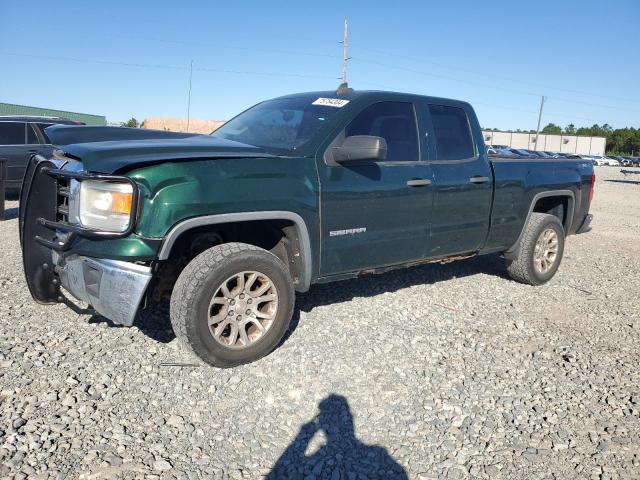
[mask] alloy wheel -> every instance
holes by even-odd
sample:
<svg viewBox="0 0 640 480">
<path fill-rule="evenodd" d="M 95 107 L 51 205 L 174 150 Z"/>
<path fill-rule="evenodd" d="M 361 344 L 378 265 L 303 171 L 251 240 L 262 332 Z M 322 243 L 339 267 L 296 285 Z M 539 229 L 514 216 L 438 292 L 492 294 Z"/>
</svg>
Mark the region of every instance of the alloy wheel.
<svg viewBox="0 0 640 480">
<path fill-rule="evenodd" d="M 271 327 L 275 319 L 278 309 L 278 293 L 274 283 L 267 275 L 254 271 L 244 271 L 230 277 L 219 286 L 210 301 L 208 313 L 208 323 L 211 334 L 216 341 L 226 347 L 236 349 L 242 349 L 251 346 L 261 339 Z"/>
<path fill-rule="evenodd" d="M 558 254 L 558 236 L 555 230 L 551 228 L 546 228 L 540 235 L 535 245 L 534 254 L 534 267 L 539 273 L 544 274 L 548 272 L 552 268 L 556 261 Z"/>
</svg>

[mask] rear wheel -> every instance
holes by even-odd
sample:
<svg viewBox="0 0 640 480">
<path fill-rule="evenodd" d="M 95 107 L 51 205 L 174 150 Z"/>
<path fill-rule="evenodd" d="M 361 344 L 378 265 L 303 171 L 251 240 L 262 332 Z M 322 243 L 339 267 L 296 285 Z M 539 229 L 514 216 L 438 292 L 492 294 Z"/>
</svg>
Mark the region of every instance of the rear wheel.
<svg viewBox="0 0 640 480">
<path fill-rule="evenodd" d="M 540 213 L 532 213 L 520 241 L 520 251 L 518 256 L 515 260 L 507 261 L 507 269 L 512 278 L 522 283 L 533 285 L 540 285 L 546 283 L 554 276 L 560 265 L 563 255 L 565 234 L 563 227 L 558 218 L 552 215 Z"/>
<path fill-rule="evenodd" d="M 198 356 L 206 362 L 217 367 L 230 367 L 254 361 L 270 353 L 278 344 L 287 330 L 293 313 L 294 295 L 293 283 L 283 262 L 270 252 L 247 244 L 229 243 L 213 247 L 194 258 L 181 273 L 174 287 L 171 299 L 171 321 L 176 335 Z"/>
</svg>

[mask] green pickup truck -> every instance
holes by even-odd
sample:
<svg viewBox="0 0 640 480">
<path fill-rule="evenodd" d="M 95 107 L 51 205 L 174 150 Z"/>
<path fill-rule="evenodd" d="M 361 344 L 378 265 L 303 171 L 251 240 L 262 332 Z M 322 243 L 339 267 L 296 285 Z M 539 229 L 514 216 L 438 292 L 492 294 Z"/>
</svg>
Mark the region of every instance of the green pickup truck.
<svg viewBox="0 0 640 480">
<path fill-rule="evenodd" d="M 109 127 L 51 126 L 46 131 L 56 148 L 50 159 L 36 155 L 30 161 L 22 188 L 19 224 L 25 274 L 33 298 L 40 303 L 71 303 L 65 291 L 117 324 L 132 325 L 138 312 L 163 298 L 170 297 L 170 316 L 175 333 L 204 361 L 221 368 L 252 362 L 273 350 L 285 334 L 294 310 L 295 292 L 306 292 L 314 283 L 329 282 L 428 262 L 446 262 L 495 252 L 504 255 L 507 270 L 515 280 L 534 285 L 546 283 L 560 266 L 566 235 L 588 231 L 592 216 L 588 213 L 595 181 L 592 163 L 581 160 L 488 157 L 476 115 L 469 103 L 419 95 L 345 89 L 289 95 L 266 101 L 244 111 L 209 136 Z"/>
</svg>

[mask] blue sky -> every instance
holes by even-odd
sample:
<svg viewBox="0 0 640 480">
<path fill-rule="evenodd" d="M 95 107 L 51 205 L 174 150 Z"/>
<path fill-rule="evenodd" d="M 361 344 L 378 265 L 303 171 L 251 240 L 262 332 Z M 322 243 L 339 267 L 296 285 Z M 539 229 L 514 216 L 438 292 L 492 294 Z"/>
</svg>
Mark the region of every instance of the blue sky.
<svg viewBox="0 0 640 480">
<path fill-rule="evenodd" d="M 349 84 L 356 89 L 387 89 L 463 99 L 474 104 L 483 127 L 534 129 L 541 95 L 548 96 L 542 123 L 589 125 L 593 123 L 640 127 L 640 4 L 639 0 L 584 1 L 427 1 L 361 2 L 339 1 L 307 2 L 258 1 L 228 2 L 202 1 L 32 1 L 0 0 L 0 101 L 106 115 L 109 121 L 123 121 L 131 117 L 168 116 L 186 117 L 190 59 L 194 61 L 191 118 L 226 119 L 262 99 L 293 92 L 336 88 L 340 72 L 342 25 L 345 16 L 349 21 Z"/>
</svg>

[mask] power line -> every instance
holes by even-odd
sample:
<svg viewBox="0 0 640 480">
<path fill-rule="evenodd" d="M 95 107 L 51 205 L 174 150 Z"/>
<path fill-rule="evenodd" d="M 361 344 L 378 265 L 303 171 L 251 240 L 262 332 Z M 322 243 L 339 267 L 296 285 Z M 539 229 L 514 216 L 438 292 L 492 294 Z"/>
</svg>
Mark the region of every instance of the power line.
<svg viewBox="0 0 640 480">
<path fill-rule="evenodd" d="M 488 103 L 476 100 L 472 100 L 473 105 L 478 105 L 505 110 L 517 111 L 518 112 L 530 114 L 538 114 L 538 111 L 525 109 L 518 107 L 509 106 L 493 103 Z M 559 113 L 549 113 L 548 116 L 553 117 L 559 117 L 569 119 L 573 121 L 580 120 L 598 123 L 601 121 L 593 118 Z M 373 83 L 367 81 L 365 82 L 356 82 L 359 83 L 368 84 L 376 87 L 394 91 L 399 91 L 398 85 L 392 85 Z M 426 75 L 430 75 L 425 72 L 422 72 Z M 545 100 L 550 97 L 545 96 Z"/>
<path fill-rule="evenodd" d="M 139 68 L 162 69 L 184 71 L 191 68 L 186 66 L 162 64 L 151 64 L 135 62 L 128 62 L 57 56 L 0 51 L 0 55 L 6 55 L 18 57 L 46 59 L 59 62 L 64 61 L 77 63 L 121 66 Z M 194 71 L 232 74 L 236 75 L 305 78 L 330 80 L 335 78 L 328 75 L 303 74 L 294 72 L 278 72 L 256 71 L 226 69 L 206 67 L 194 67 Z M 377 64 L 384 67 L 403 70 L 423 75 L 431 76 L 468 84 L 478 85 L 478 83 L 444 75 L 435 74 L 414 69 L 396 66 L 380 62 L 355 58 L 360 61 Z M 512 110 L 531 114 L 537 112 L 520 108 L 474 101 L 475 104 L 488 106 L 494 108 Z M 487 88 L 534 96 L 538 96 L 538 94 L 523 92 L 485 84 L 479 84 Z M 599 122 L 595 119 L 563 114 L 554 114 L 553 117 L 562 117 L 577 120 L 582 120 Z M 386 89 L 393 90 L 398 87 L 369 82 L 367 80 L 360 83 Z M 567 99 L 552 98 L 567 102 Z"/>
<path fill-rule="evenodd" d="M 366 47 L 362 47 L 356 44 L 356 51 L 358 49 L 396 58 L 402 58 L 422 64 L 430 64 L 445 68 L 462 71 L 467 73 L 471 73 L 477 75 L 495 78 L 515 83 L 525 84 L 549 90 L 563 91 L 591 97 L 597 97 L 613 99 L 623 101 L 633 101 L 640 102 L 640 99 L 632 99 L 609 95 L 605 95 L 573 89 L 566 88 L 547 85 L 514 78 L 501 75 L 483 72 L 477 70 L 428 60 L 421 58 L 404 55 Z M 366 61 L 365 58 L 360 60 Z"/>
<path fill-rule="evenodd" d="M 539 97 L 539 93 L 530 92 L 493 85 L 475 81 L 457 78 L 452 76 L 434 73 L 377 61 L 376 60 L 364 59 L 356 56 L 351 58 L 354 60 L 377 65 L 386 68 L 396 70 L 401 70 L 422 75 L 449 80 L 453 81 L 501 91 L 523 95 Z M 590 106 L 594 106 L 600 108 L 605 108 L 628 111 L 636 111 L 636 109 L 625 107 L 597 104 L 576 100 L 553 96 L 547 96 L 547 98 L 551 98 L 565 102 L 580 104 Z M 631 101 L 629 98 L 627 101 Z"/>
<path fill-rule="evenodd" d="M 588 106 L 596 106 L 594 107 L 613 109 L 630 111 L 637 112 L 637 109 L 633 108 L 615 106 L 599 104 L 595 103 L 587 102 L 559 97 L 553 96 L 552 98 L 559 101 L 571 103 L 580 104 Z"/>
<path fill-rule="evenodd" d="M 351 58 L 354 60 L 374 64 L 386 68 L 405 71 L 421 75 L 444 79 L 466 84 L 484 86 L 482 87 L 519 94 L 523 94 L 537 97 L 540 94 L 510 89 L 493 85 L 481 83 L 450 76 L 419 70 L 413 68 L 405 67 L 367 59 L 363 59 L 357 56 Z"/>
<path fill-rule="evenodd" d="M 152 64 L 102 60 L 71 57 L 58 56 L 0 51 L 0 55 L 6 55 L 18 57 L 35 58 L 49 60 L 58 62 L 63 61 L 76 63 L 106 65 L 123 66 L 127 67 L 142 68 L 177 70 L 187 71 L 189 67 L 177 65 L 159 64 Z M 252 75 L 272 77 L 281 77 L 304 78 L 328 80 L 334 80 L 335 76 L 308 74 L 293 72 L 281 72 L 258 71 L 227 69 L 208 67 L 194 67 L 194 71 L 202 72 L 225 73 L 236 75 Z M 394 88 L 386 85 L 365 81 L 359 83 L 374 86 L 380 88 Z"/>
<path fill-rule="evenodd" d="M 518 112 L 530 114 L 536 114 L 537 112 L 533 110 L 528 110 L 516 107 L 501 105 L 497 105 L 493 103 L 488 103 L 480 101 L 473 101 L 474 106 L 475 105 L 480 105 L 488 107 L 496 108 L 500 109 L 516 111 Z"/>
<path fill-rule="evenodd" d="M 165 69 L 184 70 L 187 68 L 183 66 L 160 64 L 149 64 L 115 61 L 87 59 L 72 57 L 51 56 L 36 54 L 20 53 L 0 51 L 0 54 L 17 57 L 36 58 L 57 61 L 66 61 L 80 63 L 87 63 L 107 65 L 112 65 L 132 67 Z"/>
<path fill-rule="evenodd" d="M 66 61 L 80 63 L 121 66 L 141 68 L 166 69 L 188 71 L 189 67 L 175 65 L 157 64 L 134 63 L 128 62 L 88 59 L 69 57 L 51 56 L 36 54 L 20 53 L 0 51 L 0 54 L 21 57 L 45 59 L 55 61 Z M 327 76 L 295 73 L 291 72 L 244 71 L 236 70 L 205 67 L 195 67 L 194 71 L 225 73 L 244 75 L 257 75 L 270 76 L 332 79 L 335 77 Z"/>
<path fill-rule="evenodd" d="M 539 93 L 528 92 L 459 78 L 415 69 L 357 57 L 350 57 L 346 59 L 368 63 L 395 70 L 401 70 L 413 73 L 457 82 L 516 94 L 539 97 Z M 0 54 L 21 57 L 47 59 L 57 61 L 66 61 L 78 63 L 85 63 L 143 68 L 182 70 L 188 68 L 183 66 L 162 64 L 149 64 L 143 63 L 88 59 L 73 57 L 50 56 L 35 54 L 0 51 Z M 285 72 L 245 71 L 204 67 L 194 69 L 198 71 L 203 71 L 244 75 L 253 75 L 309 78 L 328 79 L 334 78 L 329 76 L 315 75 Z M 637 111 L 633 108 L 606 105 L 553 96 L 546 97 L 564 102 L 617 110 L 630 111 Z M 377 84 L 366 82 L 373 86 Z"/>
<path fill-rule="evenodd" d="M 487 107 L 520 112 L 534 115 L 540 112 L 533 110 L 529 110 L 516 107 L 508 106 L 492 103 L 488 103 L 480 101 L 475 100 L 471 103 L 476 106 L 480 105 Z M 570 115 L 559 113 L 548 112 L 546 116 L 549 117 L 557 117 L 566 118 L 573 121 L 580 120 L 591 122 L 599 123 L 600 120 L 592 118 L 584 117 L 580 116 Z"/>
<path fill-rule="evenodd" d="M 256 75 L 265 76 L 288 77 L 306 78 L 325 79 L 334 79 L 333 76 L 316 75 L 308 74 L 303 74 L 291 72 L 277 72 L 255 71 L 248 71 L 203 67 L 194 68 L 197 71 L 208 72 L 225 73 L 241 75 Z"/>
<path fill-rule="evenodd" d="M 112 38 L 129 39 L 134 39 L 162 43 L 202 46 L 218 50 L 225 49 L 244 51 L 331 58 L 337 58 L 336 53 L 323 53 L 277 48 L 255 47 L 248 47 L 225 43 L 218 43 L 212 44 L 188 40 L 173 39 L 148 36 L 125 34 L 117 34 L 110 32 L 100 33 L 100 37 L 107 36 Z M 452 69 L 483 76 L 495 78 L 511 82 L 531 85 L 536 87 L 598 97 L 615 99 L 627 102 L 640 100 L 597 94 L 577 90 L 551 86 L 479 71 L 472 69 L 451 65 L 402 54 L 366 47 L 361 47 L 356 44 L 355 48 L 396 58 L 401 58 L 420 63 L 426 63 L 444 68 Z M 605 108 L 632 110 L 628 108 L 584 102 L 554 96 L 553 98 L 558 100 Z M 483 86 L 489 88 L 498 88 L 493 86 L 441 75 L 440 78 L 448 79 Z M 144 66 L 144 64 L 116 62 L 95 62 L 100 63 L 129 66 Z M 500 89 L 514 93 L 536 96 L 540 93 L 523 92 L 519 90 L 500 88 Z M 246 73 L 229 70 L 208 69 L 206 70 L 226 73 Z M 177 66 L 151 65 L 155 68 L 182 68 Z M 382 64 L 374 60 L 357 57 L 363 62 Z M 96 35 L 96 31 L 85 31 L 86 35 Z M 328 78 L 330 77 L 308 76 L 315 78 Z M 405 68 L 390 65 L 389 68 Z M 291 73 L 284 76 L 296 76 Z M 248 72 L 252 74 L 261 74 L 253 72 Z M 304 77 L 307 75 L 298 75 Z"/>
<path fill-rule="evenodd" d="M 334 58 L 339 57 L 334 53 L 328 53 L 314 52 L 277 48 L 255 47 L 247 47 L 239 45 L 224 43 L 209 43 L 190 40 L 172 39 L 164 37 L 158 37 L 126 34 L 126 35 L 109 32 L 101 33 L 97 35 L 95 31 L 85 31 L 81 34 L 86 35 L 100 36 L 101 40 L 104 36 L 128 40 L 139 40 L 151 42 L 181 45 L 186 45 L 199 46 L 217 50 L 226 49 L 233 50 L 284 54 L 293 55 Z M 77 33 L 79 31 L 73 30 Z"/>
</svg>

